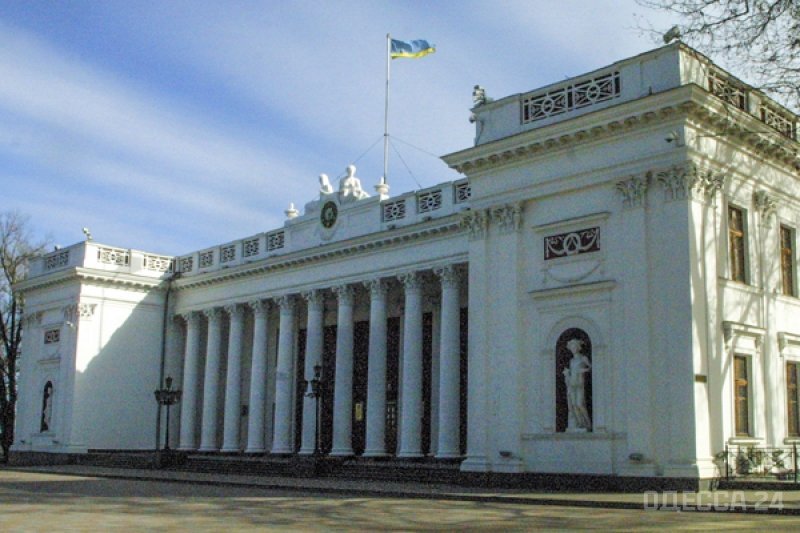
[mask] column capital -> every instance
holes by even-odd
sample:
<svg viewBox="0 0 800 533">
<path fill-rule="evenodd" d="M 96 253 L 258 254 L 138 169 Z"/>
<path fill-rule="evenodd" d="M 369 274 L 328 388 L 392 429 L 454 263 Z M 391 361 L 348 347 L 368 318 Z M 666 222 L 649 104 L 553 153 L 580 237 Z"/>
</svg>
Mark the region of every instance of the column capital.
<svg viewBox="0 0 800 533">
<path fill-rule="evenodd" d="M 635 175 L 619 181 L 615 185 L 615 189 L 620 195 L 624 208 L 645 207 L 647 190 L 650 179 L 650 172 L 640 175 Z"/>
<path fill-rule="evenodd" d="M 231 320 L 236 319 L 242 319 L 244 311 L 244 306 L 241 304 L 235 303 L 237 304 L 229 304 L 223 307 L 224 310 L 229 316 Z"/>
<path fill-rule="evenodd" d="M 415 290 L 421 290 L 423 283 L 422 277 L 415 271 L 408 272 L 402 273 L 397 276 L 398 280 L 403 284 L 406 291 Z"/>
<path fill-rule="evenodd" d="M 281 312 L 293 312 L 296 304 L 296 300 L 295 296 L 290 294 L 286 294 L 275 298 L 277 302 Z"/>
<path fill-rule="evenodd" d="M 355 290 L 353 286 L 345 284 L 341 285 L 332 287 L 332 291 L 336 294 L 338 301 L 338 306 L 352 306 L 355 294 Z"/>
<path fill-rule="evenodd" d="M 383 299 L 386 297 L 388 290 L 388 282 L 380 278 L 375 278 L 370 280 L 363 282 L 364 287 L 370 291 L 370 295 L 371 299 Z"/>
<path fill-rule="evenodd" d="M 252 300 L 247 303 L 247 305 L 252 311 L 255 316 L 266 316 L 271 308 L 271 303 L 267 300 Z"/>
<path fill-rule="evenodd" d="M 324 308 L 324 295 L 321 289 L 313 289 L 302 293 L 302 297 L 306 300 L 309 310 L 322 311 Z"/>
<path fill-rule="evenodd" d="M 210 323 L 215 322 L 221 319 L 222 315 L 222 309 L 218 307 L 212 307 L 214 308 L 204 309 L 202 312 L 206 317 Z"/>
<path fill-rule="evenodd" d="M 442 266 L 433 269 L 434 273 L 440 278 L 442 287 L 457 288 L 462 277 L 460 268 L 453 264 Z"/>
</svg>

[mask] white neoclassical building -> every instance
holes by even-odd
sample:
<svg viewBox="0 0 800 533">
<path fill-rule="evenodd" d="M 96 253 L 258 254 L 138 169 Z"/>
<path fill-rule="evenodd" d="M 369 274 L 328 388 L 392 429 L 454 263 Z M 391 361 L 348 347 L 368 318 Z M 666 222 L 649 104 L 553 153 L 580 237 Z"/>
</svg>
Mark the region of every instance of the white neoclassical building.
<svg viewBox="0 0 800 533">
<path fill-rule="evenodd" d="M 797 117 L 684 45 L 676 43 L 531 92 L 492 100 L 478 87 L 471 121 L 476 127 L 475 146 L 443 157 L 464 179 L 392 197 L 386 187 L 362 185 L 351 168 L 339 185 L 321 176 L 318 190 L 300 213 L 290 207 L 283 227 L 178 257 L 166 257 L 86 241 L 43 256 L 20 286 L 27 303 L 15 452 L 81 453 L 93 449 L 154 449 L 159 414 L 152 392 L 170 375 L 184 394 L 171 419 L 171 447 L 189 451 L 306 455 L 315 452 L 317 404 L 305 384 L 318 374 L 324 384 L 319 402 L 319 439 L 323 453 L 338 456 L 457 459 L 465 472 L 554 473 L 699 480 L 719 475 L 718 453 L 731 444 L 782 446 L 800 439 L 797 378 L 800 371 L 800 307 L 796 269 L 800 200 Z"/>
</svg>

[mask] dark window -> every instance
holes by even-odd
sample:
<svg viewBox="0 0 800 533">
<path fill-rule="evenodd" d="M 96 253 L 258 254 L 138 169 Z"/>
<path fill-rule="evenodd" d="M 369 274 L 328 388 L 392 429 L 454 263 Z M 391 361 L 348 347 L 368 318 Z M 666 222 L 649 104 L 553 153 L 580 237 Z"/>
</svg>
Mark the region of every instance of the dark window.
<svg viewBox="0 0 800 533">
<path fill-rule="evenodd" d="M 794 265 L 794 230 L 785 226 L 781 226 L 780 230 L 781 248 L 781 266 L 783 294 L 791 296 L 795 296 Z"/>
<path fill-rule="evenodd" d="M 734 382 L 735 404 L 735 431 L 737 436 L 750 436 L 749 411 L 749 393 L 750 395 L 749 383 L 748 362 L 746 357 L 745 356 L 734 356 Z"/>
<path fill-rule="evenodd" d="M 729 243 L 730 266 L 731 272 L 731 279 L 735 281 L 746 282 L 745 241 L 745 232 L 744 211 L 738 207 L 729 206 L 728 211 Z"/>
<path fill-rule="evenodd" d="M 789 362 L 786 367 L 787 377 L 787 403 L 788 425 L 788 436 L 800 436 L 800 411 L 798 403 L 798 374 L 800 371 L 800 363 L 794 362 Z"/>
</svg>

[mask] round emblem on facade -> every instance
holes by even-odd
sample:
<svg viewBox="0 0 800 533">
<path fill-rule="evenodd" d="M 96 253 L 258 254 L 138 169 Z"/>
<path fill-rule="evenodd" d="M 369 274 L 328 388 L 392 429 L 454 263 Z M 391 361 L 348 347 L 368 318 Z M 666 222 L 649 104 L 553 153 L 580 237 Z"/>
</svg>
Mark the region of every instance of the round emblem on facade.
<svg viewBox="0 0 800 533">
<path fill-rule="evenodd" d="M 320 220 L 323 227 L 327 229 L 331 228 L 336 222 L 338 214 L 338 210 L 337 206 L 335 202 L 329 201 L 324 204 L 321 210 Z"/>
</svg>

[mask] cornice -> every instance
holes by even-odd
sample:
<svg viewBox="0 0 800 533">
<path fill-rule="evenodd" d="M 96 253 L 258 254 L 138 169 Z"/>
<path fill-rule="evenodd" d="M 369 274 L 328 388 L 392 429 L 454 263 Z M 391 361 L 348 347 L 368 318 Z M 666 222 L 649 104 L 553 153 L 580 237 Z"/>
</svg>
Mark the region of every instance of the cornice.
<svg viewBox="0 0 800 533">
<path fill-rule="evenodd" d="M 515 164 L 568 148 L 580 143 L 593 142 L 624 132 L 644 128 L 660 121 L 678 118 L 690 119 L 706 125 L 755 149 L 763 157 L 767 157 L 788 166 L 794 171 L 800 170 L 799 143 L 783 136 L 748 113 L 727 104 L 695 84 L 688 84 L 665 92 L 622 103 L 543 127 L 529 130 L 445 156 L 443 160 L 452 168 L 465 175 Z"/>
<path fill-rule="evenodd" d="M 61 270 L 48 275 L 31 278 L 15 284 L 15 290 L 25 292 L 42 289 L 72 282 L 87 282 L 115 286 L 119 286 L 140 291 L 163 290 L 166 284 L 166 280 L 148 278 L 117 272 L 111 272 L 81 267 L 74 267 Z"/>
<path fill-rule="evenodd" d="M 280 256 L 264 259 L 260 261 L 231 268 L 178 279 L 173 284 L 173 289 L 179 290 L 212 285 L 232 280 L 259 275 L 268 272 L 286 269 L 337 258 L 351 256 L 365 251 L 376 250 L 404 243 L 420 238 L 464 231 L 461 225 L 461 217 L 458 212 L 449 216 L 409 227 L 407 231 L 403 228 L 388 230 L 349 240 L 306 249 Z"/>
</svg>

